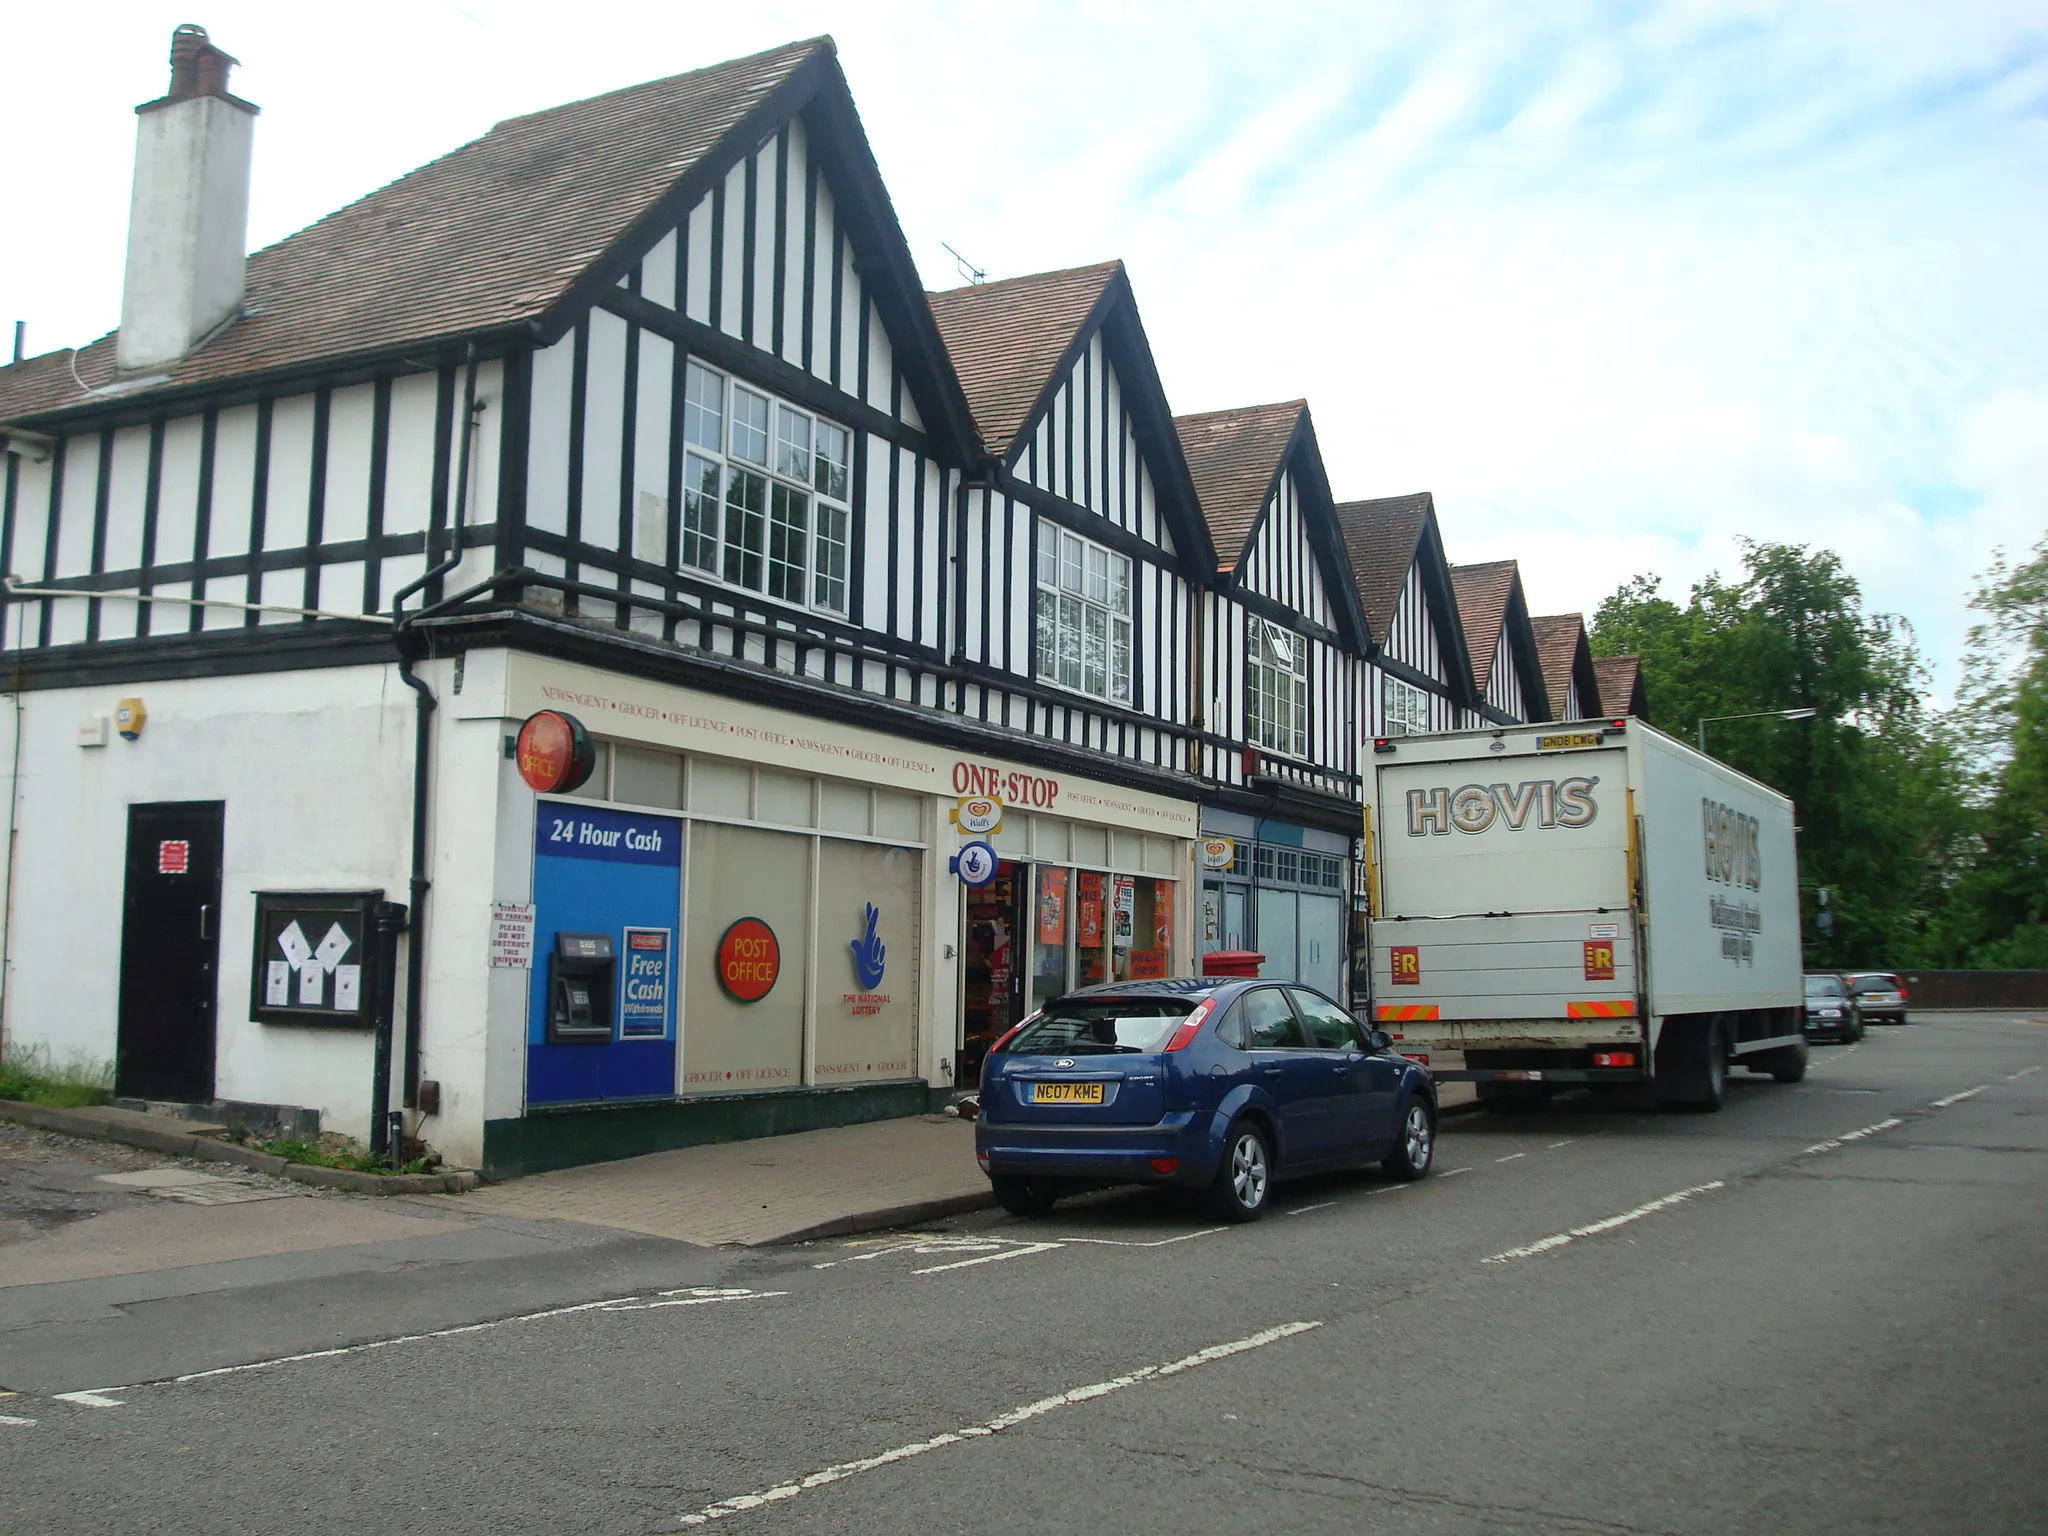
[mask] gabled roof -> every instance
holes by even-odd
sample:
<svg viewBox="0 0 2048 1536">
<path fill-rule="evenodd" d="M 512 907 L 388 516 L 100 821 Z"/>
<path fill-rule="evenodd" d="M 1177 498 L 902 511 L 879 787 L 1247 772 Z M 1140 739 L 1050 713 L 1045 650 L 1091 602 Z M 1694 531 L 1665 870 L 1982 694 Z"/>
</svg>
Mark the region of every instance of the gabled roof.
<svg viewBox="0 0 2048 1536">
<path fill-rule="evenodd" d="M 1592 665 L 1600 695 L 1603 714 L 1647 716 L 1647 703 L 1639 656 L 1625 655 L 1593 659 Z"/>
<path fill-rule="evenodd" d="M 1434 520 L 1433 496 L 1428 492 L 1337 504 L 1336 511 L 1364 615 L 1372 634 L 1383 644 L 1390 629 L 1418 548 Z"/>
<path fill-rule="evenodd" d="M 1049 385 L 1055 389 L 1065 370 L 1060 367 L 1123 266 L 1113 262 L 978 284 L 926 295 L 984 443 L 991 452 L 1007 458 L 1035 420 Z"/>
<path fill-rule="evenodd" d="M 1141 451 L 1145 454 L 1166 522 L 1190 579 L 1202 580 L 1214 566 L 1214 551 L 1123 263 L 1113 262 L 968 286 L 926 296 L 985 451 L 1014 467 L 1084 351 L 1098 331 L 1123 387 L 1123 398 Z"/>
<path fill-rule="evenodd" d="M 1284 473 L 1292 466 L 1305 532 L 1318 561 L 1327 594 L 1337 611 L 1339 634 L 1361 654 L 1372 641 L 1349 574 L 1333 499 L 1306 400 L 1298 400 L 1181 416 L 1174 423 L 1215 549 L 1215 569 L 1223 586 L 1235 579 Z"/>
<path fill-rule="evenodd" d="M 918 402 L 928 422 L 966 437 L 965 409 L 954 388 L 911 261 L 867 147 L 829 37 L 819 37 L 500 122 L 485 134 L 250 257 L 243 315 L 179 362 L 151 372 L 152 385 L 98 398 L 85 391 L 116 382 L 114 336 L 0 370 L 0 420 L 127 402 L 242 378 L 298 374 L 341 363 L 401 356 L 439 342 L 489 338 L 551 341 L 659 235 L 661 219 L 679 219 L 724 168 L 801 109 L 828 114 L 833 163 L 845 171 L 856 213 L 870 229 L 863 266 L 881 268 L 875 287 L 909 375 L 925 388 Z"/>
<path fill-rule="evenodd" d="M 1539 616 L 1531 618 L 1552 718 L 1561 718 L 1570 685 L 1576 676 L 1580 689 L 1580 705 L 1584 719 L 1600 714 L 1603 708 L 1597 679 L 1592 663 L 1582 614 Z"/>
<path fill-rule="evenodd" d="M 1176 417 L 1174 424 L 1216 551 L 1218 571 L 1234 572 L 1244 557 L 1298 427 L 1307 412 L 1305 399 Z"/>
<path fill-rule="evenodd" d="M 1483 704 L 1495 653 L 1505 635 L 1530 712 L 1527 719 L 1546 719 L 1549 711 L 1540 658 L 1534 640 L 1516 560 L 1451 567 L 1450 573 L 1469 655 L 1475 694 Z"/>
</svg>

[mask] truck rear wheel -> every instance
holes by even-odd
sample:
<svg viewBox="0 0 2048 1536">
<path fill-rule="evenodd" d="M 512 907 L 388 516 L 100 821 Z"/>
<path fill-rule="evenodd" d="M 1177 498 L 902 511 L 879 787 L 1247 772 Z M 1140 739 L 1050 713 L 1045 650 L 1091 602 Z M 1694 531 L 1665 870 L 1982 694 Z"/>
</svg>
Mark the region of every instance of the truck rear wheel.
<svg viewBox="0 0 2048 1536">
<path fill-rule="evenodd" d="M 1667 1020 L 1655 1055 L 1655 1080 L 1658 1099 L 1709 1113 L 1720 1111 L 1725 1097 L 1729 1056 L 1727 1035 L 1719 1015 L 1696 1016 Z"/>
</svg>

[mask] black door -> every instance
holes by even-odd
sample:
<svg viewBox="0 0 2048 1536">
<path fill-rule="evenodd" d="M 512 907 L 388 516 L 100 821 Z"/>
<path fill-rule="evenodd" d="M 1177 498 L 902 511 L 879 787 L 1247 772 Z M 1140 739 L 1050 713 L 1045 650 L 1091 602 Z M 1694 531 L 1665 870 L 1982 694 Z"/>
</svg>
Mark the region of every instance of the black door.
<svg viewBox="0 0 2048 1536">
<path fill-rule="evenodd" d="M 116 1091 L 125 1097 L 205 1103 L 213 1099 L 218 946 L 224 804 L 220 802 L 134 804 L 129 810 L 121 959 Z"/>
</svg>

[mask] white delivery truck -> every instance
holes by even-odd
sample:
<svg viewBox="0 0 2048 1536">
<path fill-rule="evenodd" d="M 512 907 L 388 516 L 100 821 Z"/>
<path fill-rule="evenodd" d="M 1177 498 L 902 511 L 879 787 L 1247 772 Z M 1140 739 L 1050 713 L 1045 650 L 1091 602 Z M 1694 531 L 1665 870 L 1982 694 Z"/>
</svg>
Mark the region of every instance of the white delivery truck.
<svg viewBox="0 0 2048 1536">
<path fill-rule="evenodd" d="M 1374 742 L 1365 816 L 1372 1017 L 1406 1055 L 1429 1058 L 1438 1078 L 1475 1082 L 1481 1102 L 1499 1109 L 1538 1107 L 1560 1086 L 1650 1085 L 1660 1100 L 1718 1109 L 1731 1063 L 1795 1082 L 1804 1075 L 1800 910 L 1792 803 L 1783 796 L 1634 718 L 1385 738 Z M 1440 1060 L 1462 1052 L 1462 1068 Z"/>
</svg>

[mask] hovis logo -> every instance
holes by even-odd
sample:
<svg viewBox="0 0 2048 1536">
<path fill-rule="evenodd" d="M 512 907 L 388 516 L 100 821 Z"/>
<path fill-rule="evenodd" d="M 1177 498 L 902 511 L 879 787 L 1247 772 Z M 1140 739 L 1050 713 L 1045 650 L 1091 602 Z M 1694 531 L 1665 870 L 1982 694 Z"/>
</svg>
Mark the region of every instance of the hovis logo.
<svg viewBox="0 0 2048 1536">
<path fill-rule="evenodd" d="M 1600 780 L 1595 775 L 1555 780 L 1525 781 L 1511 787 L 1503 782 L 1490 785 L 1468 784 L 1458 788 L 1411 789 L 1406 792 L 1407 834 L 1412 837 L 1447 835 L 1453 830 L 1470 835 L 1483 834 L 1498 822 L 1516 833 L 1533 823 L 1540 828 L 1581 828 L 1592 824 L 1599 811 L 1591 792 Z"/>
</svg>

